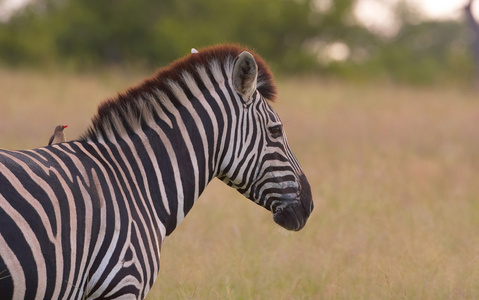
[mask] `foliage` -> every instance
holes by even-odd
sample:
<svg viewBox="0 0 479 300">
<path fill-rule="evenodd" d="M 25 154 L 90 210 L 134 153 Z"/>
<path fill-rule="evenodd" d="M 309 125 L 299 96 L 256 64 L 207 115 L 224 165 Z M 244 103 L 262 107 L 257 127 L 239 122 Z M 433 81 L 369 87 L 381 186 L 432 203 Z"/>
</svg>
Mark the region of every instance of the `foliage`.
<svg viewBox="0 0 479 300">
<path fill-rule="evenodd" d="M 281 2 L 265 0 L 249 0 L 217 2 L 212 0 L 160 1 L 147 0 L 143 1 L 124 0 L 120 1 L 72 0 L 60 2 L 44 0 L 35 2 L 0 28 L 0 58 L 6 64 L 31 63 L 42 63 L 56 60 L 76 66 L 95 66 L 99 64 L 118 64 L 139 63 L 155 68 L 183 55 L 193 47 L 197 48 L 217 43 L 232 42 L 249 45 L 285 69 L 295 68 L 299 62 L 306 66 L 312 62 L 311 56 L 301 48 L 301 43 L 315 33 L 307 18 L 310 11 L 308 1 L 281 0 Z"/>
<path fill-rule="evenodd" d="M 385 76 L 393 80 L 423 84 L 446 80 L 467 81 L 472 75 L 472 60 L 469 53 L 467 31 L 463 23 L 452 21 L 431 21 L 423 22 L 402 2 L 398 3 L 397 16 L 401 23 L 396 35 L 385 37 L 362 26 L 353 13 L 357 0 L 316 1 L 309 0 L 226 0 L 220 3 L 210 0 L 155 1 L 151 0 L 136 1 L 128 0 L 35 0 L 24 9 L 19 11 L 6 23 L 0 25 L 0 64 L 18 66 L 37 66 L 42 67 L 52 65 L 74 70 L 94 68 L 101 66 L 138 66 L 154 70 L 188 53 L 189 49 L 227 42 L 248 45 L 264 56 L 274 69 L 283 73 L 300 72 L 316 72 L 350 78 L 376 78 Z M 329 45 L 338 44 L 347 50 L 346 56 L 338 60 L 330 57 Z"/>
<path fill-rule="evenodd" d="M 356 68 L 356 73 L 368 74 L 368 72 L 374 72 L 386 75 L 394 81 L 406 82 L 416 84 L 430 84 L 436 82 L 469 82 L 473 73 L 473 63 L 471 58 L 468 54 L 467 32 L 462 24 L 454 21 L 429 21 L 416 24 L 405 24 L 394 37 L 384 41 L 371 50 L 373 54 L 369 55 L 369 58 L 358 65 L 349 65 L 351 73 Z"/>
</svg>

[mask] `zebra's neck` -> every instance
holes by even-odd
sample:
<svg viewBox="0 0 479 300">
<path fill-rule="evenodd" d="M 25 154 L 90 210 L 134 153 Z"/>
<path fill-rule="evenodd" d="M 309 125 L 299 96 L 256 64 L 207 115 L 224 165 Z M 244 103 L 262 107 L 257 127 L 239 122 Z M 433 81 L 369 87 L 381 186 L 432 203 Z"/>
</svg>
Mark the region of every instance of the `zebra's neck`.
<svg viewBox="0 0 479 300">
<path fill-rule="evenodd" d="M 128 153 L 133 153 L 129 157 L 138 161 L 138 168 L 145 168 L 148 178 L 154 178 L 148 189 L 161 200 L 157 211 L 160 216 L 165 215 L 162 220 L 168 219 L 167 230 L 169 234 L 184 217 L 211 179 L 230 166 L 230 162 L 235 154 L 232 150 L 237 142 L 234 136 L 243 114 L 243 104 L 237 93 L 233 91 L 231 80 L 234 62 L 238 55 L 247 49 L 234 45 L 222 45 L 203 49 L 198 53 L 187 56 L 162 69 L 153 77 L 144 81 L 139 85 L 101 104 L 91 126 L 80 139 L 86 141 L 123 149 Z M 259 56 L 254 56 L 258 66 L 257 89 L 264 98 L 274 101 L 276 90 L 271 73 L 264 62 Z M 163 172 L 169 176 L 162 176 Z"/>
<path fill-rule="evenodd" d="M 113 147 L 119 148 L 119 153 L 124 153 L 123 159 L 128 161 L 128 165 L 141 169 L 137 173 L 156 178 L 157 185 L 147 180 L 141 181 L 147 183 L 150 194 L 159 196 L 161 204 L 156 211 L 165 224 L 168 235 L 181 222 L 210 181 L 218 174 L 219 162 L 224 157 L 229 141 L 225 129 L 231 125 L 231 111 L 239 110 L 239 105 L 230 99 L 235 95 L 227 84 L 229 80 L 220 69 L 218 64 L 212 64 L 212 69 L 198 68 L 196 75 L 201 78 L 201 84 L 188 73 L 184 73 L 180 82 L 168 81 L 168 90 L 161 90 L 154 86 L 127 102 L 109 102 L 109 112 L 103 112 L 101 118 L 97 118 L 83 139 L 87 141 Z M 163 173 L 174 175 L 166 178 Z"/>
</svg>

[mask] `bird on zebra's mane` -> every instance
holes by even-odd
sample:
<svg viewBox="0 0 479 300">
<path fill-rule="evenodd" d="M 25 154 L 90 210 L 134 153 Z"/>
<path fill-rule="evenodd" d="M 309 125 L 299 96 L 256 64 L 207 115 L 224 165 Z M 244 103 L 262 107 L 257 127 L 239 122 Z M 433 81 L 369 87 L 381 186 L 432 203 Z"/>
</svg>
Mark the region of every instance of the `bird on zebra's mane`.
<svg viewBox="0 0 479 300">
<path fill-rule="evenodd" d="M 48 144 L 49 145 L 51 145 L 65 142 L 66 141 L 64 133 L 64 129 L 68 127 L 68 125 L 59 125 L 55 127 L 54 132 L 50 138 Z"/>
</svg>

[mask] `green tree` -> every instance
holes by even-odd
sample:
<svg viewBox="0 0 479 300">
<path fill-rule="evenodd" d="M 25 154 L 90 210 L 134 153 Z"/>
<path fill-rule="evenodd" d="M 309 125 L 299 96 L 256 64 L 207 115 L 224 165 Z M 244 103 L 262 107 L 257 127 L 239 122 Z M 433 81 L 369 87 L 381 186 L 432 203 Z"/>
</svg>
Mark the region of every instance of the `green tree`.
<svg viewBox="0 0 479 300">
<path fill-rule="evenodd" d="M 355 19 L 354 8 L 357 0 L 340 0 L 320 2 L 313 0 L 227 0 L 220 2 L 213 0 L 101 0 L 36 0 L 13 16 L 8 23 L 0 24 L 0 64 L 39 66 L 47 64 L 72 67 L 76 69 L 89 68 L 105 65 L 135 65 L 155 69 L 187 54 L 192 47 L 198 48 L 219 43 L 239 43 L 249 46 L 265 57 L 273 68 L 285 73 L 311 71 L 351 78 L 376 78 L 385 76 L 399 81 L 424 84 L 452 78 L 457 81 L 465 80 L 472 76 L 471 54 L 467 46 L 467 27 L 459 21 L 425 21 L 409 7 L 405 1 L 399 1 L 394 10 L 399 21 L 397 34 L 387 37 L 371 32 Z M 334 44 L 340 44 L 347 48 L 349 54 L 343 61 L 319 60 L 318 56 Z"/>
<path fill-rule="evenodd" d="M 155 68 L 185 54 L 192 47 L 200 47 L 217 43 L 234 42 L 249 45 L 284 69 L 295 69 L 299 61 L 308 61 L 303 65 L 310 65 L 314 62 L 311 55 L 302 48 L 303 41 L 316 33 L 307 16 L 311 13 L 309 1 L 282 0 L 278 1 L 262 0 L 218 1 L 208 0 L 155 1 L 109 0 L 100 1 L 92 0 L 72 0 L 64 1 L 40 0 L 33 3 L 0 28 L 0 59 L 5 63 L 16 63 L 24 59 L 29 63 L 40 63 L 53 60 L 80 66 L 94 66 L 100 64 L 114 64 L 141 63 Z"/>
</svg>

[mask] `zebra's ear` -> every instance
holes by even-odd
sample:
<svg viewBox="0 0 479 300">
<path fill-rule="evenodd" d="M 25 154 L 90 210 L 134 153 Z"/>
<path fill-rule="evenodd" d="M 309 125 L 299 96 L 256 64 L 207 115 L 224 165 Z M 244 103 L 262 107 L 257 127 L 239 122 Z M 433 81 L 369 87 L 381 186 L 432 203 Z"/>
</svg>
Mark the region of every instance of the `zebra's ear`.
<svg viewBox="0 0 479 300">
<path fill-rule="evenodd" d="M 256 89 L 257 82 L 258 68 L 255 60 L 253 56 L 248 51 L 244 51 L 237 57 L 234 63 L 232 74 L 232 80 L 233 86 L 237 93 L 241 95 L 245 104 L 249 104 Z"/>
</svg>

